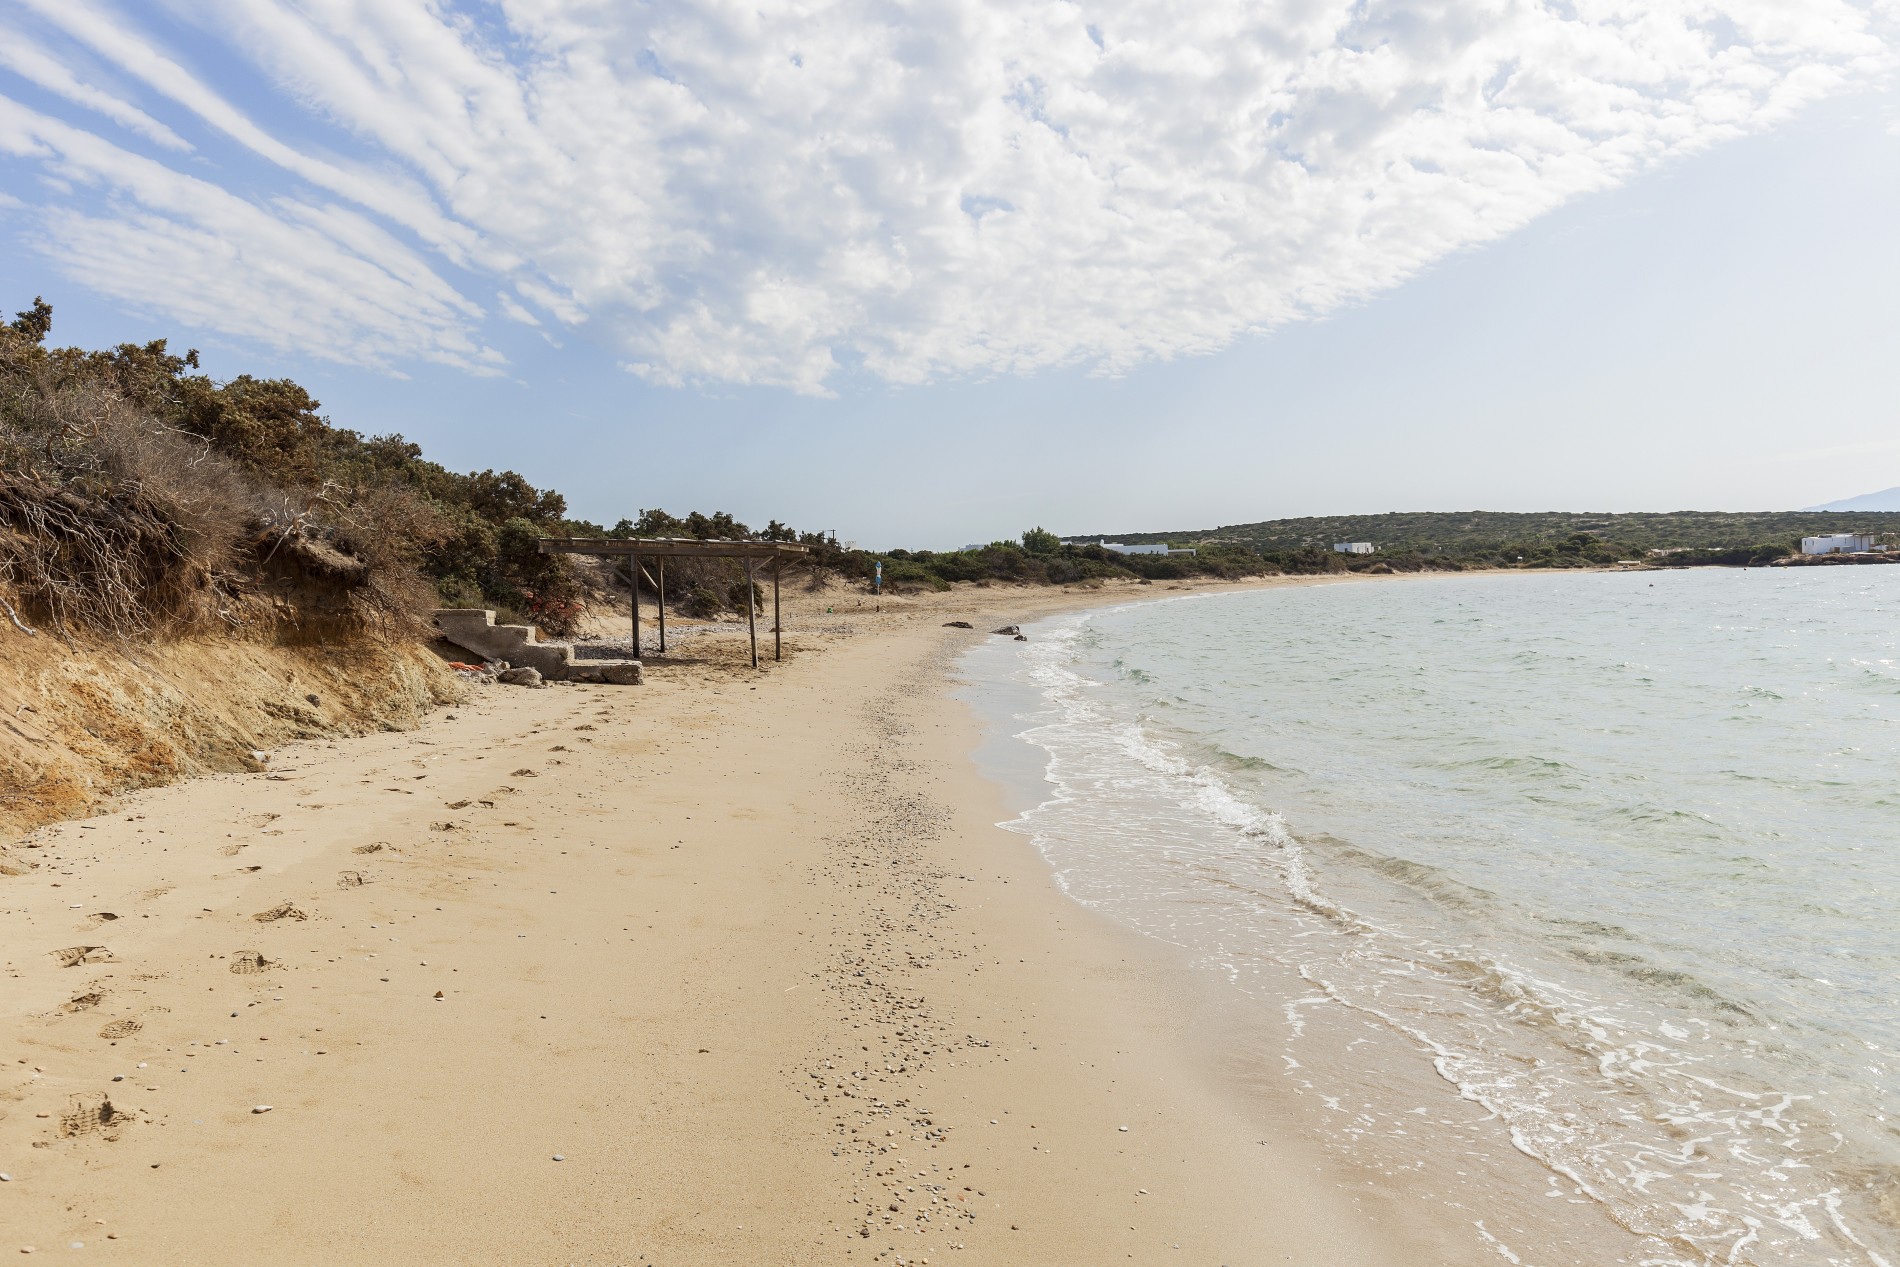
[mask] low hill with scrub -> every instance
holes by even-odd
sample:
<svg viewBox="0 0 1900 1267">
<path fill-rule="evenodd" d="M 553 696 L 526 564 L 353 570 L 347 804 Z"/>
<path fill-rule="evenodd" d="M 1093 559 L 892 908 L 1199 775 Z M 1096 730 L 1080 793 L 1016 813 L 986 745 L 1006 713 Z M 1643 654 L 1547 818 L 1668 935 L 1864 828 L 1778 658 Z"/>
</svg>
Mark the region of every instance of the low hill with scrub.
<svg viewBox="0 0 1900 1267">
<path fill-rule="evenodd" d="M 1238 545 L 1275 562 L 1293 563 L 1331 552 L 1334 543 L 1369 542 L 1378 550 L 1374 556 L 1351 556 L 1341 567 L 1549 567 L 1605 566 L 1627 561 L 1669 565 L 1764 563 L 1797 551 L 1801 537 L 1840 531 L 1900 534 L 1900 513 L 1784 512 L 1696 512 L 1620 513 L 1468 511 L 1396 513 L 1295 518 L 1164 533 L 1123 533 L 1111 538 L 1126 543 L 1167 542 L 1176 546 Z"/>
</svg>

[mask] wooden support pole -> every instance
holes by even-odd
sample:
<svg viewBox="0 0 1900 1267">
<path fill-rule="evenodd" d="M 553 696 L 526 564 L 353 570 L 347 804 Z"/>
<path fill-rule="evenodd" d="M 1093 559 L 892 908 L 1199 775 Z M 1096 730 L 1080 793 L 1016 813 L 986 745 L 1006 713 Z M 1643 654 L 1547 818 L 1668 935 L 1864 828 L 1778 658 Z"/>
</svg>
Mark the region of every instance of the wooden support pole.
<svg viewBox="0 0 1900 1267">
<path fill-rule="evenodd" d="M 666 611 L 665 588 L 665 555 L 657 558 L 658 578 L 659 653 L 664 654 L 666 650 Z"/>
<path fill-rule="evenodd" d="M 782 565 L 780 559 L 775 556 L 773 574 L 774 587 L 773 624 L 775 661 L 782 661 L 782 626 L 780 602 L 780 586 Z"/>
<path fill-rule="evenodd" d="M 748 627 L 751 650 L 751 663 L 753 668 L 758 668 L 758 656 L 756 632 L 756 605 L 754 599 L 754 567 L 752 558 L 748 556 L 744 559 L 747 584 L 746 594 Z"/>
<path fill-rule="evenodd" d="M 640 659 L 640 597 L 639 593 L 641 570 L 638 556 L 633 554 L 630 558 L 630 585 L 632 593 L 631 609 L 632 613 L 632 659 Z"/>
</svg>

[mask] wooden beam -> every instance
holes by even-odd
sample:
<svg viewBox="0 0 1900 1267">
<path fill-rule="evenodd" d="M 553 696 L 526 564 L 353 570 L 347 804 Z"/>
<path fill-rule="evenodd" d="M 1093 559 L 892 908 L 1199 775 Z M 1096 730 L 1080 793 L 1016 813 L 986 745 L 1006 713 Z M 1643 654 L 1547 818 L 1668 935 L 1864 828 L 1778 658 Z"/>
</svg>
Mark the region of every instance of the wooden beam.
<svg viewBox="0 0 1900 1267">
<path fill-rule="evenodd" d="M 666 649 L 666 611 L 665 588 L 665 557 L 661 555 L 657 560 L 658 584 L 659 652 L 664 655 Z"/>
<path fill-rule="evenodd" d="M 630 586 L 632 594 L 631 610 L 632 614 L 632 658 L 638 660 L 641 654 L 640 643 L 640 577 L 641 569 L 638 556 L 633 554 L 630 559 Z"/>
<path fill-rule="evenodd" d="M 775 661 L 782 661 L 782 624 L 780 602 L 780 587 L 782 562 L 776 557 L 773 561 L 773 580 L 774 584 L 773 597 L 773 624 Z"/>
<path fill-rule="evenodd" d="M 746 556 L 744 560 L 747 588 L 745 596 L 747 608 L 748 629 L 751 647 L 751 664 L 755 670 L 758 666 L 758 656 L 756 632 L 756 605 L 754 599 L 754 569 L 752 557 Z"/>
<path fill-rule="evenodd" d="M 539 552 L 545 554 L 580 554 L 604 556 L 694 556 L 705 557 L 770 558 L 808 554 L 811 548 L 802 544 L 782 542 L 655 539 L 635 539 L 629 540 L 544 538 L 539 540 Z"/>
</svg>

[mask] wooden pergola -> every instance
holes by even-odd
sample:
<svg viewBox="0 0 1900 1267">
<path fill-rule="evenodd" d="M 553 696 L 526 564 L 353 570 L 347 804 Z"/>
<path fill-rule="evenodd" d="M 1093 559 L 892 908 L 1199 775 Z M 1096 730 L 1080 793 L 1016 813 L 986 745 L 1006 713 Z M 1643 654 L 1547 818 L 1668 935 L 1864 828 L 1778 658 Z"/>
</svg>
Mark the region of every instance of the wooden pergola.
<svg viewBox="0 0 1900 1267">
<path fill-rule="evenodd" d="M 544 554 L 575 554 L 629 558 L 632 596 L 632 646 L 635 659 L 640 657 L 640 605 L 641 557 L 650 557 L 656 561 L 659 628 L 659 653 L 666 652 L 665 559 L 678 556 L 740 558 L 744 563 L 748 587 L 747 617 L 752 667 L 757 668 L 756 606 L 752 598 L 755 560 L 772 561 L 774 658 L 782 661 L 782 623 L 780 617 L 780 579 L 784 558 L 809 553 L 810 547 L 798 543 L 746 540 L 703 540 L 691 538 L 542 538 L 538 550 Z"/>
</svg>

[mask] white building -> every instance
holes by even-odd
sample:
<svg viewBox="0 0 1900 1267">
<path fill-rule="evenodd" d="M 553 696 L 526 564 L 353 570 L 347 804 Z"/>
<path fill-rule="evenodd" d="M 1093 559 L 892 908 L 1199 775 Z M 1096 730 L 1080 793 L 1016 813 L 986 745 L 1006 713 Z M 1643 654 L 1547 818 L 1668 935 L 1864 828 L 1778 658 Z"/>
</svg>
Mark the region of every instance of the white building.
<svg viewBox="0 0 1900 1267">
<path fill-rule="evenodd" d="M 1375 546 L 1369 542 L 1351 542 L 1349 543 L 1335 543 L 1333 547 L 1335 552 L 1345 554 L 1370 554 L 1375 552 Z"/>
<path fill-rule="evenodd" d="M 1113 543 L 1103 540 L 1099 542 L 1101 548 L 1126 555 L 1193 555 L 1197 552 L 1191 548 L 1171 548 L 1163 543 L 1143 544 L 1133 544 Z"/>
<path fill-rule="evenodd" d="M 1803 537 L 1800 552 L 1805 555 L 1821 555 L 1835 553 L 1861 553 L 1873 549 L 1874 539 L 1870 534 L 1838 533 L 1822 536 Z"/>
</svg>

